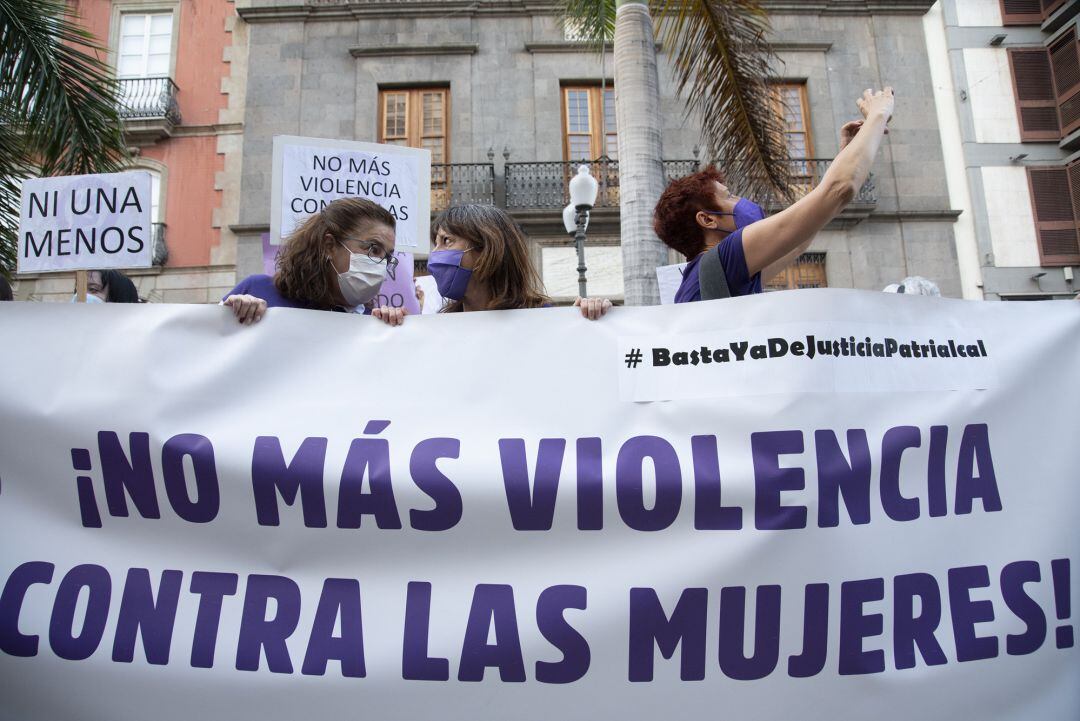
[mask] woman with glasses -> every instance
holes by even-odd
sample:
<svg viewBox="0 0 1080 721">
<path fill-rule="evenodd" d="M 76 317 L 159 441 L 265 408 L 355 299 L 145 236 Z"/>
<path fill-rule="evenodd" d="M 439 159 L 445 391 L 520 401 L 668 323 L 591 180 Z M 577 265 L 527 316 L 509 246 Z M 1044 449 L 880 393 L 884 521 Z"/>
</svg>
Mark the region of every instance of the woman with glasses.
<svg viewBox="0 0 1080 721">
<path fill-rule="evenodd" d="M 305 219 L 284 242 L 276 261 L 277 268 L 274 276 L 254 275 L 244 279 L 221 302 L 232 308 L 239 322 L 249 325 L 261 319 L 269 307 L 284 307 L 349 312 L 364 309 L 375 298 L 386 275 L 393 277 L 398 261 L 394 256 L 395 240 L 395 218 L 387 211 L 370 200 L 352 197 L 338 199 L 330 203 L 320 212 Z M 404 314 L 402 309 L 378 308 L 372 314 L 391 325 L 399 325 Z"/>
<path fill-rule="evenodd" d="M 502 210 L 492 206 L 469 204 L 449 207 L 432 224 L 433 247 L 428 260 L 428 269 L 435 280 L 440 294 L 448 301 L 441 312 L 467 312 L 471 311 L 547 307 L 552 304 L 544 292 L 541 280 L 530 259 L 525 235 L 516 222 Z M 580 299 L 576 302 L 585 317 L 597 319 L 611 308 L 610 301 L 600 298 Z"/>
</svg>

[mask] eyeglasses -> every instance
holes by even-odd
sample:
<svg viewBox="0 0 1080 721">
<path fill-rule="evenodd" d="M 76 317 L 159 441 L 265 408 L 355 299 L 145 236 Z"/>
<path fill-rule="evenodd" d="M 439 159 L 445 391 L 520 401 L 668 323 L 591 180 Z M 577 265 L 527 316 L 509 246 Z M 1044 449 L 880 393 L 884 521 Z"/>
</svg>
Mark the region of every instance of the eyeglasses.
<svg viewBox="0 0 1080 721">
<path fill-rule="evenodd" d="M 396 279 L 396 269 L 399 264 L 399 259 L 392 253 L 388 253 L 382 245 L 376 242 L 355 239 L 351 239 L 360 247 L 360 254 L 366 255 L 368 258 L 377 263 L 381 263 L 385 262 L 387 266 L 387 275 L 392 279 Z M 343 243 L 342 246 L 351 253 L 354 252 Z"/>
</svg>

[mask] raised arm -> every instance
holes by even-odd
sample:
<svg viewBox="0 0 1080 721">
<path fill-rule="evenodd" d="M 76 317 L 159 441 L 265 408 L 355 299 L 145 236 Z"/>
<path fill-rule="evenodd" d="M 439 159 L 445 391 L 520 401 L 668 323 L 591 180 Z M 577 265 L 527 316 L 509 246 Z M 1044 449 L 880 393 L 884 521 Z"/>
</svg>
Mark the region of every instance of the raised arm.
<svg viewBox="0 0 1080 721">
<path fill-rule="evenodd" d="M 878 93 L 867 89 L 857 103 L 865 119 L 854 138 L 839 152 L 819 184 L 804 197 L 788 208 L 774 215 L 745 227 L 742 234 L 743 248 L 748 270 L 751 275 L 767 269 L 801 248 L 822 228 L 853 200 L 868 176 L 886 130 L 886 124 L 893 113 L 894 101 L 892 88 L 887 87 Z"/>
</svg>

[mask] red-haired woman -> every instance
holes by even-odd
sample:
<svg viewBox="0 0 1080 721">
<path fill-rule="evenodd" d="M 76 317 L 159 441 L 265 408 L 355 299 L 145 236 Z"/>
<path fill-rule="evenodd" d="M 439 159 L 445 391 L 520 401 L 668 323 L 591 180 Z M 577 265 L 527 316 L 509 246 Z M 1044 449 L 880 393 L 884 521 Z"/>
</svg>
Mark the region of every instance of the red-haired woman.
<svg viewBox="0 0 1080 721">
<path fill-rule="evenodd" d="M 360 309 L 375 297 L 385 276 L 396 268 L 395 247 L 395 219 L 389 212 L 371 201 L 360 198 L 340 198 L 330 203 L 320 212 L 305 219 L 285 241 L 277 259 L 277 270 L 274 276 L 254 275 L 243 280 L 221 302 L 232 308 L 239 322 L 250 324 L 261 319 L 269 307 L 286 307 L 349 312 Z M 392 325 L 401 324 L 403 309 L 379 308 L 374 315 Z"/>
<path fill-rule="evenodd" d="M 867 177 L 894 108 L 893 90 L 887 87 L 881 92 L 866 91 L 857 102 L 865 120 L 845 126 L 845 133 L 855 133 L 837 155 L 819 184 L 804 197 L 785 210 L 740 228 L 736 222 L 740 206 L 747 202 L 731 193 L 723 176 L 713 167 L 673 182 L 663 193 L 654 212 L 654 229 L 663 242 L 690 259 L 675 297 L 676 303 L 702 300 L 702 269 L 707 255 L 715 249 L 716 257 L 708 259 L 715 271 L 704 271 L 709 278 L 717 277 L 726 290 L 718 294 L 713 289 L 718 284 L 710 282 L 707 297 L 736 296 L 762 292 L 761 275 L 771 276 L 782 269 L 801 253 L 819 231 L 853 200 Z"/>
</svg>

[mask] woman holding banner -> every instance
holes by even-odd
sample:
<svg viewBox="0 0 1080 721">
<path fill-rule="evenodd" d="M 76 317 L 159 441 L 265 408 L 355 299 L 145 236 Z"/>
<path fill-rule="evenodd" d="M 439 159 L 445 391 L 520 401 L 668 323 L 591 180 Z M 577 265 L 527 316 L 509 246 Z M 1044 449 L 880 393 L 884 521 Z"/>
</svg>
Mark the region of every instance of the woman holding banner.
<svg viewBox="0 0 1080 721">
<path fill-rule="evenodd" d="M 552 305 L 544 292 L 541 280 L 530 260 L 526 238 L 519 225 L 504 211 L 494 206 L 466 204 L 451 207 L 442 212 L 432 225 L 433 248 L 428 260 L 428 269 L 436 281 L 439 293 L 449 301 L 440 312 L 467 312 L 472 311 L 547 307 Z M 600 298 L 579 298 L 575 303 L 585 317 L 596 320 L 611 308 L 610 301 Z"/>
<path fill-rule="evenodd" d="M 222 300 L 222 304 L 231 307 L 240 323 L 250 324 L 261 319 L 269 307 L 284 307 L 345 312 L 355 311 L 375 298 L 383 279 L 396 268 L 395 247 L 395 219 L 389 212 L 370 200 L 352 197 L 338 199 L 302 222 L 285 241 L 277 258 L 277 270 L 274 276 L 254 275 L 245 279 Z M 380 308 L 374 314 L 392 326 L 400 324 L 404 314 L 402 309 Z"/>
</svg>

